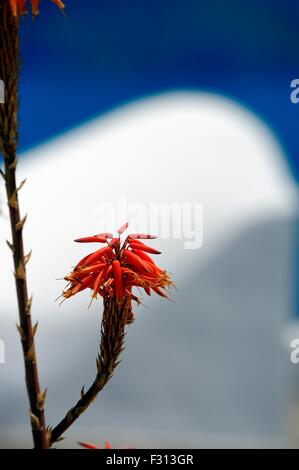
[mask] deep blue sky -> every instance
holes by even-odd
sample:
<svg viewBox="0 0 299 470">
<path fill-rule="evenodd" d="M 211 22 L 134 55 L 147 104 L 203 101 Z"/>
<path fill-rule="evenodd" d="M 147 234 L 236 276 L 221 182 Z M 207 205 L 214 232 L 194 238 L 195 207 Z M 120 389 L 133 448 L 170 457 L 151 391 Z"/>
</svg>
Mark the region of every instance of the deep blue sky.
<svg viewBox="0 0 299 470">
<path fill-rule="evenodd" d="M 171 89 L 209 89 L 232 97 L 259 114 L 274 130 L 289 156 L 289 162 L 298 180 L 299 168 L 297 153 L 299 146 L 299 106 L 290 102 L 290 81 L 299 76 L 299 2 L 293 1 L 233 0 L 229 1 L 217 0 L 66 0 L 68 19 L 64 18 L 50 1 L 44 0 L 41 6 L 41 14 L 33 24 L 29 16 L 22 23 L 22 53 L 23 59 L 21 89 L 21 149 L 28 148 L 92 117 L 135 98 Z"/>
</svg>

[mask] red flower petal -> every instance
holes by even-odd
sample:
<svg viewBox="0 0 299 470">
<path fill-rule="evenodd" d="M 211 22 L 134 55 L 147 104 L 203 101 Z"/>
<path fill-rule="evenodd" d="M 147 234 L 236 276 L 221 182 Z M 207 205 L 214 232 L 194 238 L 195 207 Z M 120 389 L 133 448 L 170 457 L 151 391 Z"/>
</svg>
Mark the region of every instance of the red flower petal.
<svg viewBox="0 0 299 470">
<path fill-rule="evenodd" d="M 140 257 L 140 258 L 149 263 L 155 265 L 154 261 L 145 253 L 144 252 L 139 250 L 140 249 L 133 249 L 133 252 Z"/>
<path fill-rule="evenodd" d="M 114 260 L 112 263 L 112 266 L 115 283 L 115 290 L 116 296 L 118 300 L 121 300 L 123 296 L 123 291 L 122 276 L 120 264 L 118 260 Z"/>
<path fill-rule="evenodd" d="M 134 249 L 135 248 L 138 250 L 146 252 L 153 254 L 161 254 L 161 252 L 140 242 L 137 243 L 137 239 L 135 242 L 135 240 L 131 242 L 129 242 L 130 246 Z"/>
<path fill-rule="evenodd" d="M 108 233 L 107 232 L 103 233 L 97 234 L 95 236 L 102 238 L 106 238 L 111 239 L 113 238 L 113 234 L 112 233 Z"/>
<path fill-rule="evenodd" d="M 136 234 L 132 234 L 128 235 L 128 238 L 133 239 L 156 239 L 157 237 L 157 236 L 146 234 L 142 234 L 134 233 Z"/>
<path fill-rule="evenodd" d="M 121 235 L 127 228 L 129 224 L 128 222 L 124 224 L 117 230 L 117 233 Z"/>
<path fill-rule="evenodd" d="M 95 243 L 93 242 L 102 243 L 106 243 L 107 239 L 103 237 L 95 236 L 89 236 L 91 237 L 87 237 L 76 239 L 73 241 L 80 243 Z"/>
<path fill-rule="evenodd" d="M 83 442 L 79 442 L 79 444 L 80 446 L 85 448 L 88 449 L 99 450 L 101 449 L 97 446 L 93 444 Z"/>
<path fill-rule="evenodd" d="M 123 250 L 123 255 L 124 253 L 125 258 L 128 262 L 134 269 L 138 269 L 143 271 L 150 272 L 150 270 L 146 262 L 144 262 L 141 258 L 131 251 L 129 250 Z"/>
<path fill-rule="evenodd" d="M 99 261 L 104 255 L 111 254 L 112 252 L 112 248 L 109 246 L 105 247 L 104 247 L 98 250 L 89 256 L 85 262 L 84 262 L 83 266 L 85 266 L 96 261 Z"/>
</svg>

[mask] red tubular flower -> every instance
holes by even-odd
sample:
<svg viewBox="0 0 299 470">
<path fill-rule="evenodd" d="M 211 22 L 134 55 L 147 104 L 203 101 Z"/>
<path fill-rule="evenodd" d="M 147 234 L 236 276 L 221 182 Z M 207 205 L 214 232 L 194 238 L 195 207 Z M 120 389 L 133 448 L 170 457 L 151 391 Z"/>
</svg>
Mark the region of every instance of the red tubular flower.
<svg viewBox="0 0 299 470">
<path fill-rule="evenodd" d="M 84 442 L 79 442 L 79 445 L 84 448 L 87 449 L 100 450 L 101 448 L 101 447 L 90 443 Z M 107 439 L 103 448 L 104 449 L 112 449 L 112 447 L 109 441 Z"/>
<path fill-rule="evenodd" d="M 146 245 L 137 239 L 152 239 L 157 238 L 151 235 L 141 234 L 135 234 L 129 235 L 122 243 L 121 238 L 122 233 L 126 230 L 128 224 L 124 224 L 118 231 L 118 237 L 113 238 L 112 234 L 108 233 L 77 239 L 75 241 L 81 243 L 95 243 L 93 242 L 105 243 L 105 246 L 94 252 L 86 256 L 79 261 L 71 273 L 64 278 L 69 282 L 67 289 L 63 291 L 63 297 L 68 298 L 86 289 L 92 289 L 91 297 L 95 298 L 99 295 L 105 300 L 113 297 L 119 303 L 125 300 L 131 303 L 133 300 L 139 304 L 141 300 L 131 292 L 134 286 L 144 290 L 147 295 L 151 295 L 152 291 L 165 298 L 169 299 L 167 288 L 174 285 L 166 271 L 159 268 L 148 254 L 160 254 L 160 252 Z M 134 320 L 131 308 L 129 310 L 128 323 Z"/>
<path fill-rule="evenodd" d="M 26 0 L 5 0 L 9 2 L 11 10 L 13 15 L 17 17 L 18 16 L 26 13 Z M 39 0 L 30 0 L 31 7 L 32 13 L 35 17 L 38 14 Z M 63 10 L 65 6 L 63 2 L 60 0 L 51 0 L 52 2 L 62 10 Z"/>
<path fill-rule="evenodd" d="M 106 440 L 104 444 L 104 447 L 101 447 L 101 446 L 86 442 L 78 442 L 78 444 L 82 447 L 86 449 L 100 450 L 105 449 L 113 449 L 112 446 L 108 440 Z M 132 447 L 122 447 L 119 449 L 135 449 Z"/>
<path fill-rule="evenodd" d="M 98 450 L 102 449 L 98 446 L 90 443 L 84 442 L 79 442 L 79 445 L 84 448 L 87 449 Z"/>
</svg>

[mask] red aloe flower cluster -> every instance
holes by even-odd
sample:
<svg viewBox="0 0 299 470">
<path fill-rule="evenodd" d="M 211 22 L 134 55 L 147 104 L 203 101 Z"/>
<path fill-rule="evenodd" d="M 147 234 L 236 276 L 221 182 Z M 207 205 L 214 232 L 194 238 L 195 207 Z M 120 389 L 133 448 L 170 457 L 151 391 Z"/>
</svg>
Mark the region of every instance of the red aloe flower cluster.
<svg viewBox="0 0 299 470">
<path fill-rule="evenodd" d="M 10 5 L 11 10 L 13 15 L 17 17 L 18 16 L 26 13 L 26 5 L 27 1 L 25 0 L 8 0 Z M 31 7 L 32 13 L 34 16 L 38 14 L 39 0 L 30 0 Z M 61 10 L 65 7 L 63 2 L 60 0 L 51 0 L 54 4 L 58 6 Z"/>
<path fill-rule="evenodd" d="M 86 289 L 92 289 L 92 299 L 99 295 L 105 298 L 114 298 L 120 302 L 125 298 L 140 303 L 140 299 L 132 292 L 133 287 L 137 287 L 144 290 L 147 295 L 151 295 L 151 291 L 169 300 L 167 288 L 174 285 L 166 271 L 159 268 L 148 254 L 158 255 L 160 252 L 143 243 L 140 239 L 153 239 L 158 237 L 145 234 L 129 234 L 123 242 L 120 237 L 128 227 L 128 222 L 118 230 L 118 236 L 114 238 L 112 233 L 102 233 L 92 236 L 74 240 L 80 243 L 100 243 L 106 245 L 96 251 L 91 253 L 80 260 L 73 270 L 65 279 L 69 284 L 63 294 L 63 298 L 68 298 Z"/>
</svg>

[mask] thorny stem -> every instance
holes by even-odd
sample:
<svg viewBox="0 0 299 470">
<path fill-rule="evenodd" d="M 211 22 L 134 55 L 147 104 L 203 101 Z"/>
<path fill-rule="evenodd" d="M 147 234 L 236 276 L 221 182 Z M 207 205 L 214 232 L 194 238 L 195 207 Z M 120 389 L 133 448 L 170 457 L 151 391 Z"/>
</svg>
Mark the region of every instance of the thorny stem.
<svg viewBox="0 0 299 470">
<path fill-rule="evenodd" d="M 131 299 L 125 298 L 119 303 L 117 300 L 108 298 L 104 300 L 104 309 L 101 327 L 101 334 L 100 351 L 96 362 L 97 366 L 97 372 L 96 377 L 89 389 L 85 392 L 83 387 L 80 400 L 76 403 L 74 407 L 69 410 L 65 416 L 59 423 L 50 433 L 50 446 L 61 438 L 62 435 L 88 407 L 93 401 L 109 380 L 120 361 L 118 360 L 120 353 L 124 350 L 125 327 L 128 322 L 128 313 L 130 309 Z"/>
<path fill-rule="evenodd" d="M 19 41 L 18 20 L 12 16 L 7 2 L 0 0 L 0 77 L 5 83 L 5 103 L 0 105 L 0 150 L 4 157 L 5 172 L 3 176 L 5 181 L 10 217 L 12 237 L 12 244 L 9 244 L 12 250 L 15 270 L 15 278 L 20 324 L 18 328 L 21 337 L 24 359 L 26 383 L 30 407 L 30 416 L 34 445 L 34 449 L 44 449 L 48 447 L 48 438 L 45 425 L 44 410 L 45 393 L 41 392 L 39 383 L 34 340 L 34 334 L 37 328 L 32 326 L 30 311 L 31 307 L 31 301 L 28 297 L 26 274 L 26 264 L 28 257 L 24 256 L 23 239 L 23 227 L 25 219 L 21 220 L 18 199 L 18 189 L 16 183 L 16 171 L 17 161 L 16 156 L 18 125 L 18 88 L 19 66 Z"/>
</svg>

